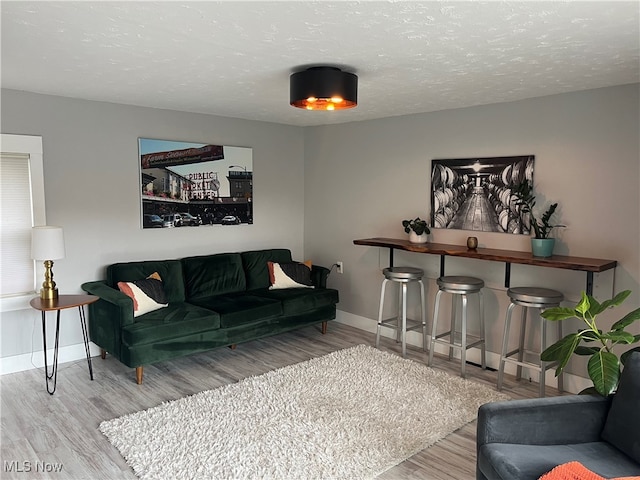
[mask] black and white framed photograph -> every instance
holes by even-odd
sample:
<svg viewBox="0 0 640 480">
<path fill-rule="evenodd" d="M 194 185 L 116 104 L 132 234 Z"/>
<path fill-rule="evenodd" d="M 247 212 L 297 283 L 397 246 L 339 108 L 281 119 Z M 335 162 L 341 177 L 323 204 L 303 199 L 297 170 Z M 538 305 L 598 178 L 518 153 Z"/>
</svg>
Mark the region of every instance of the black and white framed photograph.
<svg viewBox="0 0 640 480">
<path fill-rule="evenodd" d="M 253 223 L 253 187 L 252 148 L 143 138 L 139 138 L 139 156 L 141 191 L 142 228 L 198 227 L 208 225 L 236 225 Z"/>
<path fill-rule="evenodd" d="M 435 228 L 522 234 L 530 234 L 529 224 L 525 222 L 512 192 L 514 188 L 526 181 L 533 185 L 534 155 L 479 158 L 447 159 L 432 159 L 431 188 L 431 226 Z"/>
</svg>

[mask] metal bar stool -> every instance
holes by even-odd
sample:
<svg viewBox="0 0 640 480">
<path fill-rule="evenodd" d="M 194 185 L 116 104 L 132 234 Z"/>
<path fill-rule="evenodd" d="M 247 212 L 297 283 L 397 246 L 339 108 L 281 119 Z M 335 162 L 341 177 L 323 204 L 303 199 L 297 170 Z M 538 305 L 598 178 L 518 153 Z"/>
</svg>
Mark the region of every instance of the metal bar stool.
<svg viewBox="0 0 640 480">
<path fill-rule="evenodd" d="M 439 290 L 436 295 L 428 364 L 432 366 L 435 343 L 443 344 L 449 348 L 449 360 L 452 358 L 453 348 L 461 351 L 461 377 L 466 377 L 466 352 L 469 348 L 480 346 L 481 352 L 481 368 L 486 369 L 484 310 L 482 291 L 484 281 L 475 277 L 465 276 L 443 276 L 437 279 Z M 468 294 L 478 294 L 479 308 L 480 336 L 467 335 L 467 298 Z M 440 299 L 443 293 L 452 294 L 452 302 L 451 321 L 449 330 L 437 335 L 437 327 Z M 462 304 L 461 315 L 461 327 L 460 332 L 456 332 L 456 314 L 458 299 L 460 299 Z M 450 337 L 448 341 L 441 339 L 446 336 Z"/>
<path fill-rule="evenodd" d="M 412 330 L 417 330 L 422 329 L 423 341 L 423 347 L 426 352 L 427 348 L 427 332 L 425 302 L 425 293 L 423 281 L 424 271 L 418 268 L 406 267 L 390 267 L 383 270 L 384 278 L 381 289 L 380 301 L 375 346 L 379 349 L 380 332 L 383 325 L 397 330 L 397 341 L 402 342 L 402 356 L 406 359 L 406 332 Z M 421 302 L 421 321 L 413 320 L 407 318 L 407 285 L 412 282 L 417 282 L 420 288 Z M 397 316 L 383 320 L 383 314 L 385 291 L 386 285 L 388 281 L 398 283 L 399 287 L 398 310 Z"/>
<path fill-rule="evenodd" d="M 540 312 L 547 308 L 559 306 L 564 298 L 562 293 L 551 289 L 532 287 L 517 287 L 507 289 L 507 294 L 510 298 L 511 302 L 507 310 L 506 315 L 500 361 L 497 385 L 498 390 L 502 390 L 505 364 L 507 362 L 517 365 L 516 380 L 520 379 L 522 375 L 522 366 L 539 371 L 539 397 L 545 397 L 545 374 L 546 370 L 556 365 L 556 362 L 544 362 L 539 359 L 541 352 L 547 348 L 546 335 L 546 329 L 547 321 L 542 318 L 541 325 L 540 352 L 535 352 L 524 348 L 526 330 L 527 314 L 528 308 L 536 308 Z M 507 352 L 511 319 L 512 313 L 516 306 L 522 306 L 522 317 L 520 327 L 519 342 L 518 349 Z M 523 358 L 525 354 L 538 356 L 538 363 L 527 361 Z M 562 339 L 562 322 L 556 322 L 558 339 Z M 558 391 L 563 392 L 563 377 L 561 373 L 558 377 Z"/>
</svg>

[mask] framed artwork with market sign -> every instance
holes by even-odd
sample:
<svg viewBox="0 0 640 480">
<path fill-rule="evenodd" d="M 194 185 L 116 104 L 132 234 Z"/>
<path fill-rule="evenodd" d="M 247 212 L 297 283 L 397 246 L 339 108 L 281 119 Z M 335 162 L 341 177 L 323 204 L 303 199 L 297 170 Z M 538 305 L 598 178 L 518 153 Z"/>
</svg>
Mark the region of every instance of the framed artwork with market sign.
<svg viewBox="0 0 640 480">
<path fill-rule="evenodd" d="M 525 181 L 533 185 L 534 163 L 534 154 L 520 156 L 450 159 L 432 159 L 431 186 L 431 227 L 436 228 L 509 233 L 514 234 L 530 234 L 530 227 L 512 191 Z"/>
<path fill-rule="evenodd" d="M 141 228 L 160 228 L 193 227 L 212 225 L 236 225 L 253 223 L 253 187 L 252 148 L 145 138 L 139 138 L 139 158 L 141 189 Z"/>
</svg>

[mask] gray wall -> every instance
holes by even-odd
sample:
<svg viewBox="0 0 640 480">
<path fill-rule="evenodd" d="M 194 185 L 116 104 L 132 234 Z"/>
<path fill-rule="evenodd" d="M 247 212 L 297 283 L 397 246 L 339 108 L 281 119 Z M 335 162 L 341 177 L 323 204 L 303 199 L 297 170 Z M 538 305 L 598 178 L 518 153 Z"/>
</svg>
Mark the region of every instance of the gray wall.
<svg viewBox="0 0 640 480">
<path fill-rule="evenodd" d="M 343 261 L 345 273 L 333 278 L 341 296 L 340 308 L 346 321 L 372 330 L 377 313 L 382 268 L 388 265 L 388 250 L 354 245 L 353 239 L 381 236 L 401 238 L 406 236 L 401 226 L 402 219 L 429 216 L 430 160 L 436 158 L 459 158 L 534 154 L 535 158 L 534 180 L 539 205 L 559 201 L 558 220 L 569 227 L 554 233 L 558 238 L 555 253 L 618 260 L 619 264 L 614 274 L 596 274 L 595 297 L 609 299 L 614 285 L 616 291 L 630 289 L 634 291 L 620 311 L 638 307 L 640 300 L 640 216 L 639 91 L 637 84 L 492 105 L 333 126 L 305 129 L 305 254 L 321 263 L 330 264 L 337 260 Z M 470 274 L 485 279 L 489 288 L 485 295 L 490 351 L 498 352 L 507 304 L 503 283 L 504 265 L 494 262 L 449 258 L 446 274 Z M 512 269 L 512 285 L 535 285 L 557 288 L 574 302 L 585 287 L 586 275 L 578 272 L 514 265 Z M 423 266 L 431 280 L 428 285 L 429 312 L 437 289 L 434 280 L 439 272 L 439 256 L 401 252 L 396 254 L 396 265 Z M 482 247 L 529 250 L 529 237 L 505 234 L 475 232 Z M 464 245 L 469 231 L 433 230 L 430 241 Z"/>
<path fill-rule="evenodd" d="M 304 193 L 303 130 L 296 127 L 226 118 L 79 100 L 7 90 L 2 90 L 2 133 L 42 135 L 43 142 L 47 223 L 64 227 L 67 257 L 54 263 L 55 280 L 61 293 L 81 293 L 80 285 L 86 281 L 104 278 L 104 267 L 112 262 L 145 259 L 178 258 L 182 256 L 273 247 L 290 248 L 296 258 L 303 258 Z M 254 172 L 254 225 L 164 229 L 140 229 L 138 137 L 154 138 L 252 147 Z M 40 327 L 34 324 L 35 312 L 27 311 L 4 313 L 0 325 L 2 358 L 42 350 Z M 64 312 L 60 341 L 62 346 L 82 343 L 82 338 L 76 312 Z"/>
<path fill-rule="evenodd" d="M 101 103 L 2 90 L 2 133 L 43 135 L 47 222 L 65 227 L 68 257 L 55 265 L 56 280 L 63 293 L 77 293 L 82 282 L 102 277 L 104 266 L 115 261 L 169 257 L 277 246 L 292 248 L 295 258 L 311 258 L 315 263 L 329 265 L 338 260 L 344 261 L 345 274 L 332 273 L 329 284 L 340 289 L 339 320 L 372 330 L 377 314 L 381 272 L 388 260 L 387 250 L 352 245 L 353 239 L 377 236 L 404 237 L 400 223 L 404 218 L 429 217 L 430 159 L 535 154 L 535 182 L 539 203 L 559 201 L 559 220 L 569 227 L 557 233 L 556 253 L 619 260 L 615 273 L 596 275 L 595 296 L 604 299 L 615 290 L 631 289 L 634 293 L 620 311 L 627 311 L 640 305 L 640 220 L 639 85 L 631 85 L 533 99 L 516 102 L 330 126 L 302 128 L 210 116 Z M 138 136 L 252 147 L 255 176 L 255 224 L 250 226 L 152 231 L 139 229 Z M 487 281 L 486 301 L 490 351 L 497 352 L 506 306 L 502 264 L 468 259 L 448 259 L 447 273 L 476 274 Z M 33 311 L 4 314 L 0 324 L 3 357 L 41 350 Z M 560 289 L 573 302 L 586 284 L 584 273 L 514 265 L 511 285 L 536 284 Z M 439 257 L 401 252 L 396 254 L 396 263 L 421 266 L 427 270 L 429 303 L 434 297 Z M 493 233 L 476 233 L 482 247 L 529 250 L 528 237 Z M 73 345 L 82 342 L 75 314 L 63 318 L 62 345 Z M 434 230 L 430 241 L 463 244 L 470 231 Z"/>
</svg>

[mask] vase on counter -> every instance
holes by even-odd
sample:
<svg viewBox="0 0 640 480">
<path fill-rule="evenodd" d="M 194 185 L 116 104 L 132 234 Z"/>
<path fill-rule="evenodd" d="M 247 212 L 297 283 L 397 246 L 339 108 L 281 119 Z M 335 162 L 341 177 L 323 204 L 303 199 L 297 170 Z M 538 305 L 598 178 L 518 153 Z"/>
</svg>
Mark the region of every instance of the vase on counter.
<svg viewBox="0 0 640 480">
<path fill-rule="evenodd" d="M 402 225 L 405 233 L 409 234 L 409 241 L 412 243 L 417 243 L 419 244 L 427 242 L 427 236 L 430 232 L 428 225 L 426 220 L 421 219 L 420 217 L 416 217 L 415 219 L 411 220 L 403 220 Z M 422 232 L 419 234 L 416 232 Z"/>
<path fill-rule="evenodd" d="M 415 243 L 419 244 L 423 243 L 427 243 L 428 239 L 428 236 L 426 232 L 420 235 L 416 234 L 413 230 L 409 234 L 409 240 L 411 243 Z"/>
<path fill-rule="evenodd" d="M 536 257 L 550 257 L 552 256 L 555 243 L 555 238 L 544 238 L 546 239 L 531 238 L 532 255 Z"/>
</svg>

